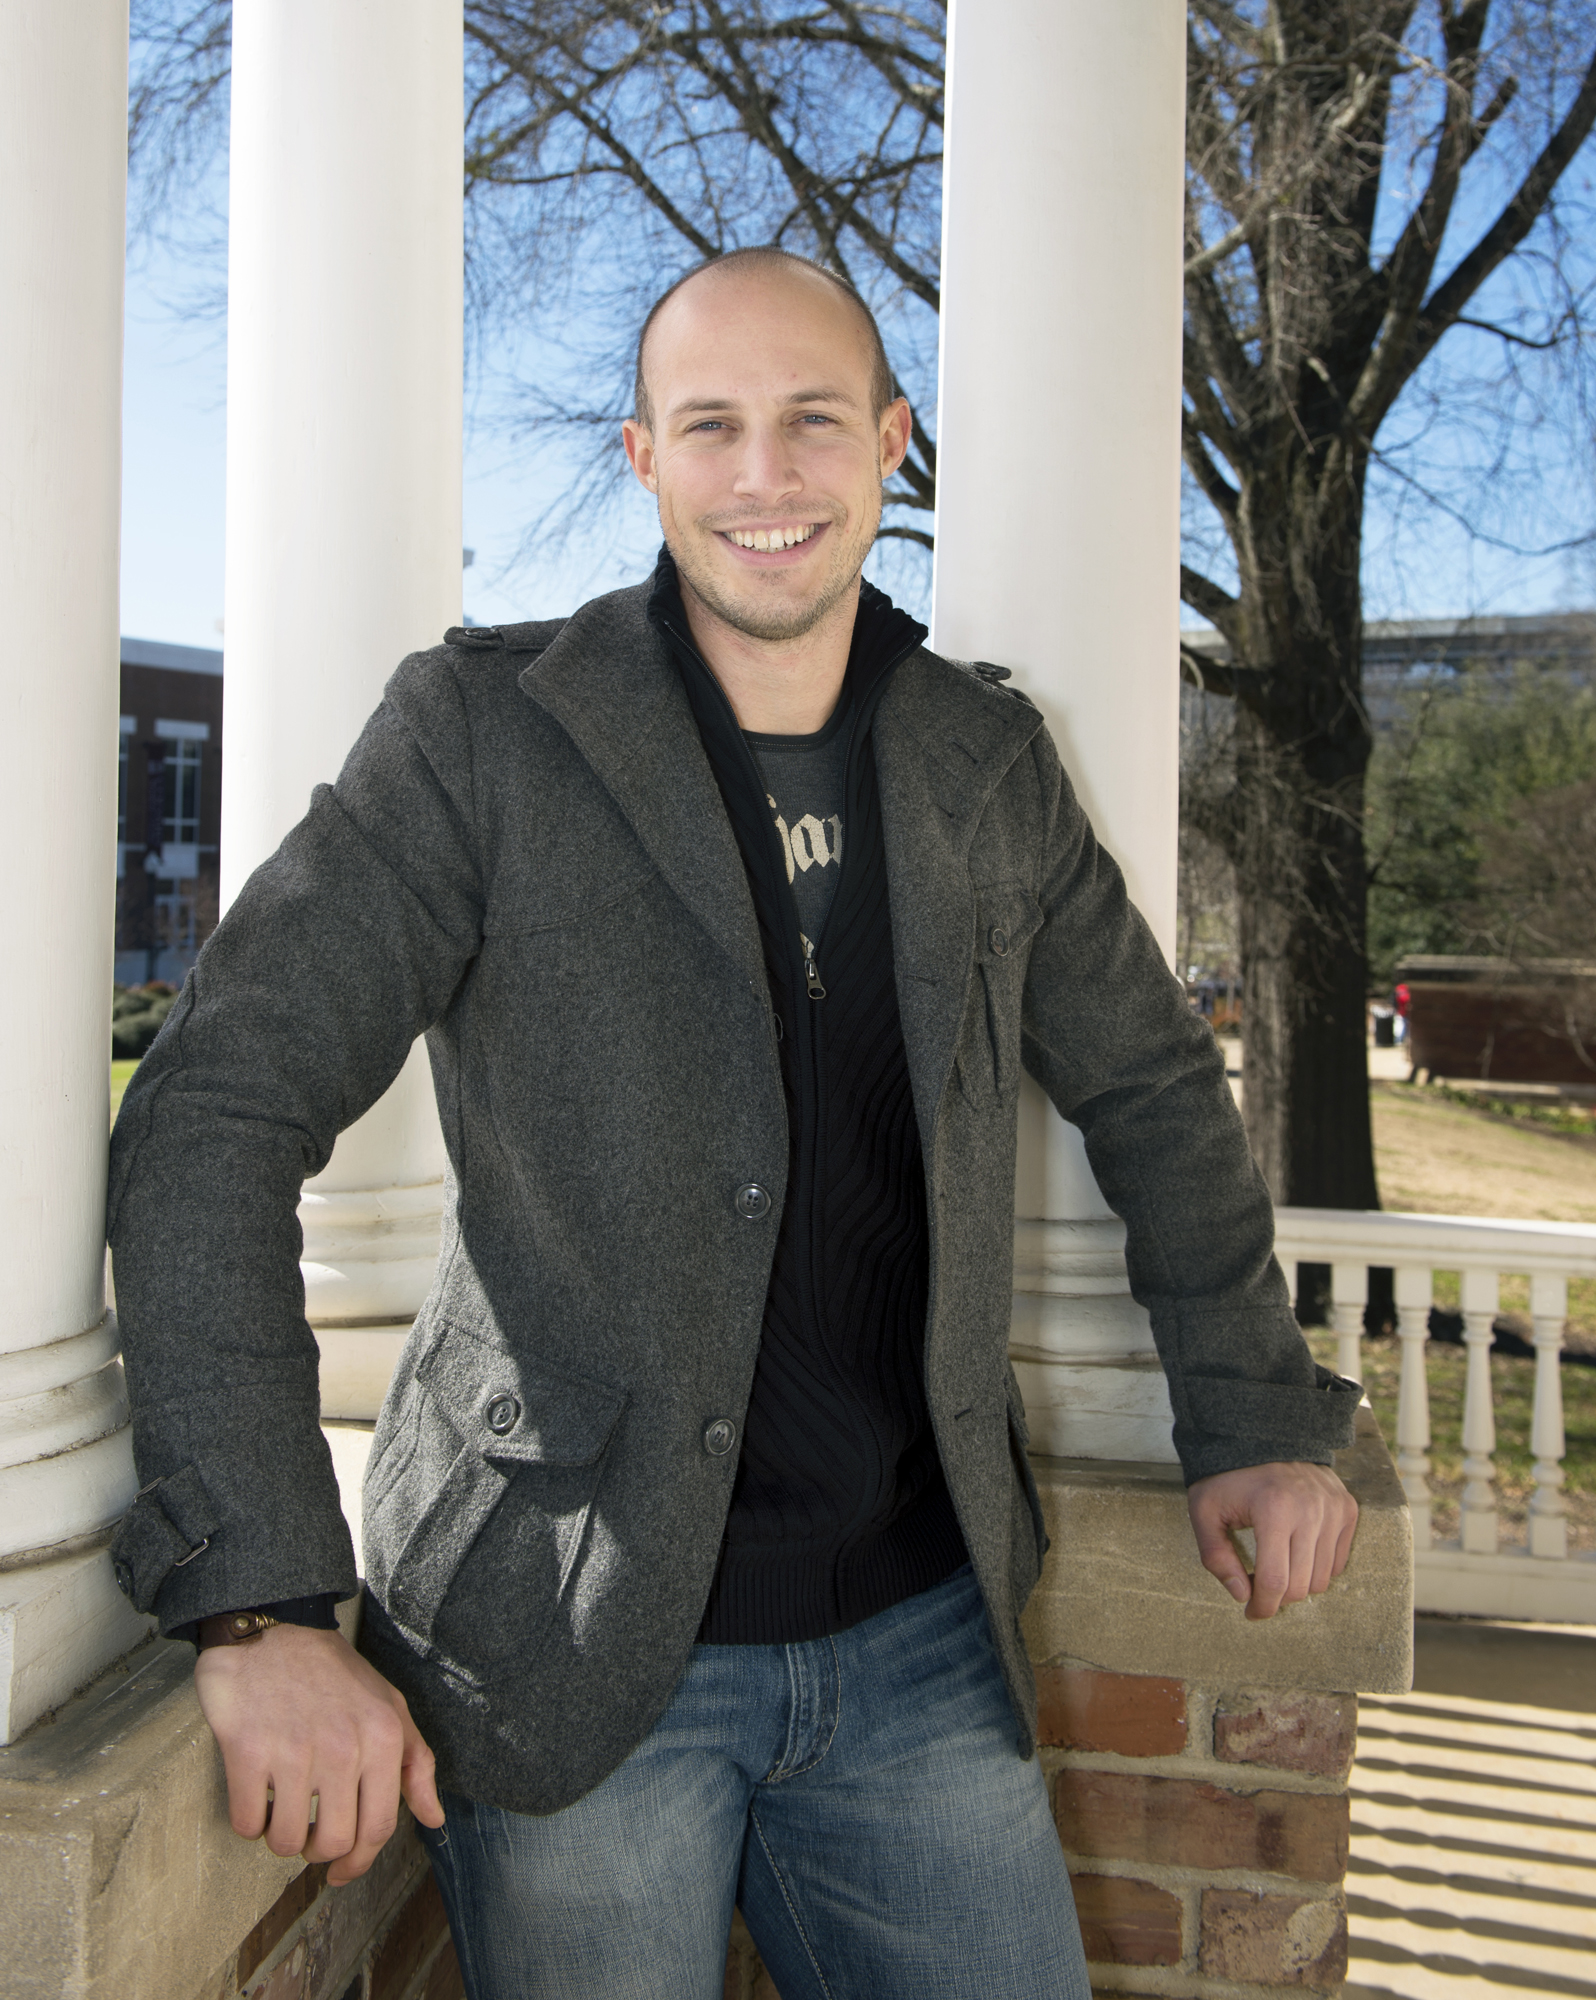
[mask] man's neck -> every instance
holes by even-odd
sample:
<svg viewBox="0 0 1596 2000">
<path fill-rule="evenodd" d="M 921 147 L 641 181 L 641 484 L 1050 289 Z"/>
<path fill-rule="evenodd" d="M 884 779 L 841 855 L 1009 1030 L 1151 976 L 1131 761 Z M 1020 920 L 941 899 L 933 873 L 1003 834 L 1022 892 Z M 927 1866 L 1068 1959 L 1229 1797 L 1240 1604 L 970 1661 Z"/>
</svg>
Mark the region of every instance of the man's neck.
<svg viewBox="0 0 1596 2000">
<path fill-rule="evenodd" d="M 731 626 L 709 609 L 682 577 L 680 586 L 683 608 L 695 646 L 729 700 L 741 729 L 760 735 L 810 735 L 820 730 L 831 716 L 841 693 L 849 658 L 859 599 L 858 580 L 814 628 L 794 640 L 774 641 L 757 640 Z"/>
</svg>

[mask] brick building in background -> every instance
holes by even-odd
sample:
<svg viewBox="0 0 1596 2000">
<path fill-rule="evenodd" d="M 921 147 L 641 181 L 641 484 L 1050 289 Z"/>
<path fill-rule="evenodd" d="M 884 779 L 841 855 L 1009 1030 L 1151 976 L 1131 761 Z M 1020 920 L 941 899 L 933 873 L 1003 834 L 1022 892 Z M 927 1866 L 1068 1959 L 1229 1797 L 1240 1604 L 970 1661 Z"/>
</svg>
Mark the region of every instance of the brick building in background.
<svg viewBox="0 0 1596 2000">
<path fill-rule="evenodd" d="M 160 980 L 179 986 L 218 919 L 223 657 L 219 651 L 125 638 L 121 640 L 115 980 L 125 986 Z"/>
</svg>

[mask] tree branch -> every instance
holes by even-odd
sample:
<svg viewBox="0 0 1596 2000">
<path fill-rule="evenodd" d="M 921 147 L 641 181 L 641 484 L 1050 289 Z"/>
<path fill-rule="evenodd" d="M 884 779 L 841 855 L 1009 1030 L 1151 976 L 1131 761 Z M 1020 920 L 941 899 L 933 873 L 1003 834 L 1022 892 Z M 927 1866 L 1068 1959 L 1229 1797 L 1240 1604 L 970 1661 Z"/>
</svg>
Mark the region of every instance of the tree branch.
<svg viewBox="0 0 1596 2000">
<path fill-rule="evenodd" d="M 1203 438 L 1190 412 L 1182 410 L 1182 455 L 1205 497 L 1220 515 L 1233 539 L 1239 525 L 1240 494 L 1220 473 L 1206 450 Z"/>
<path fill-rule="evenodd" d="M 1238 650 L 1240 604 L 1238 600 L 1206 577 L 1182 563 L 1180 567 L 1180 593 L 1182 600 L 1196 610 L 1220 631 L 1234 651 Z"/>
<path fill-rule="evenodd" d="M 1427 357 L 1443 334 L 1458 321 L 1466 304 L 1487 278 L 1517 249 L 1542 214 L 1558 182 L 1596 123 L 1596 57 L 1594 53 L 1582 85 L 1556 133 L 1540 153 L 1512 198 L 1474 246 L 1430 296 L 1417 317 L 1406 361 L 1379 411 L 1382 415 L 1397 391 Z"/>
</svg>

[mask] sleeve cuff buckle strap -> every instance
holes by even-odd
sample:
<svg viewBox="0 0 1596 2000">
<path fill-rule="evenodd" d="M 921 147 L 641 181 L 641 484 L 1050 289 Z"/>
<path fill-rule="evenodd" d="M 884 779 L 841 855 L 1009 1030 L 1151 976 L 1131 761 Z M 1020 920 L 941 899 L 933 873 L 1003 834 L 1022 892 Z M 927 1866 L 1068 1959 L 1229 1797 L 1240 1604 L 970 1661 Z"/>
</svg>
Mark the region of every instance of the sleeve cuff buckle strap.
<svg viewBox="0 0 1596 2000">
<path fill-rule="evenodd" d="M 152 1611 L 162 1586 L 173 1572 L 190 1564 L 209 1549 L 220 1526 L 197 1470 L 191 1465 L 151 1483 L 140 1492 L 120 1524 L 112 1544 L 113 1567 L 118 1585 L 140 1611 Z"/>
</svg>

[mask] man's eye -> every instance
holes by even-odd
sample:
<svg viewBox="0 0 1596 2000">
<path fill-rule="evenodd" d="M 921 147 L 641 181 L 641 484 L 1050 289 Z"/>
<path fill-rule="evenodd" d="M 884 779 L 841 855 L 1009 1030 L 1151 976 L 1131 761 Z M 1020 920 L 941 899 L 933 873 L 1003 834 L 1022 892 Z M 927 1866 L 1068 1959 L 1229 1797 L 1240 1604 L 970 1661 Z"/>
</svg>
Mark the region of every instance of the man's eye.
<svg viewBox="0 0 1596 2000">
<path fill-rule="evenodd" d="M 800 421 L 806 425 L 821 426 L 830 426 L 834 420 L 826 413 L 814 412 L 816 413 L 805 413 Z"/>
<path fill-rule="evenodd" d="M 725 425 L 719 420 L 704 420 L 690 427 L 694 431 L 707 431 L 724 429 Z"/>
</svg>

